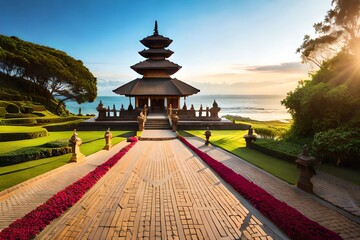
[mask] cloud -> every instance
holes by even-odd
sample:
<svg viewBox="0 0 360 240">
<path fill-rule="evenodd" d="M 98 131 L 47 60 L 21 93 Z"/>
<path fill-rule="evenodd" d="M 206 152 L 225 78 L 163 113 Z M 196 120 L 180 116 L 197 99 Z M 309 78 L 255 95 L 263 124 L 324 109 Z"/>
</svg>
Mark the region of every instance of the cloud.
<svg viewBox="0 0 360 240">
<path fill-rule="evenodd" d="M 120 80 L 106 79 L 98 79 L 97 81 L 97 85 L 100 87 L 105 87 L 109 86 L 113 87 L 117 87 L 124 84 L 128 82 L 129 81 L 124 80 Z"/>
<path fill-rule="evenodd" d="M 260 72 L 271 72 L 288 73 L 292 73 L 301 72 L 301 73 L 305 72 L 305 73 L 309 71 L 307 65 L 303 64 L 300 62 L 285 62 L 287 63 L 283 63 L 276 65 L 269 65 L 251 66 L 247 66 L 239 65 L 238 69 L 244 69 L 249 71 Z"/>
</svg>

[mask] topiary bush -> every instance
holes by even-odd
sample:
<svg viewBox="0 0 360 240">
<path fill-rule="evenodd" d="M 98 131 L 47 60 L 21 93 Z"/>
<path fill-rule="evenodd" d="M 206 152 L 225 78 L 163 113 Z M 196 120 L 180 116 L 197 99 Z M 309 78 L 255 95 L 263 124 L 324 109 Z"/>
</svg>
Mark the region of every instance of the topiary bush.
<svg viewBox="0 0 360 240">
<path fill-rule="evenodd" d="M 0 133 L 0 142 L 13 141 L 27 139 L 32 139 L 40 137 L 44 137 L 47 136 L 48 133 L 46 129 L 44 129 L 40 131 L 28 132 L 22 132 L 16 133 L 12 132 L 8 133 Z"/>
<path fill-rule="evenodd" d="M 2 125 L 17 125 L 28 126 L 35 125 L 37 124 L 37 120 L 33 118 L 16 118 L 14 119 L 2 119 Z"/>
<path fill-rule="evenodd" d="M 28 161 L 57 156 L 63 155 L 69 153 L 71 153 L 71 147 L 67 146 L 58 147 L 54 148 L 46 148 L 39 146 L 41 147 L 31 147 L 25 148 L 11 152 L 1 155 L 0 156 L 0 166 L 6 166 L 20 163 Z"/>
<path fill-rule="evenodd" d="M 4 107 L 0 107 L 0 117 L 3 118 L 4 118 L 6 113 L 7 113 L 5 108 Z"/>
<path fill-rule="evenodd" d="M 6 111 L 9 113 L 19 113 L 19 107 L 17 105 L 13 104 L 9 104 L 8 106 L 7 104 Z"/>
<path fill-rule="evenodd" d="M 339 127 L 341 128 L 332 129 L 327 131 L 316 133 L 314 137 L 313 146 L 313 152 L 316 157 L 323 162 L 327 162 L 328 161 L 336 163 L 337 166 L 360 166 L 360 128 Z"/>
</svg>

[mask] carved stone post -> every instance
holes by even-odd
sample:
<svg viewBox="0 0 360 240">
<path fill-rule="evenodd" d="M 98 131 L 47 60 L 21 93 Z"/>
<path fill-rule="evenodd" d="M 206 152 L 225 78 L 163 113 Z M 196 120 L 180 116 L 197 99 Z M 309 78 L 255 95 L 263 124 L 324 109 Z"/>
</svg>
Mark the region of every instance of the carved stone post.
<svg viewBox="0 0 360 240">
<path fill-rule="evenodd" d="M 301 189 L 310 193 L 313 193 L 313 185 L 311 181 L 310 180 L 312 176 L 316 174 L 315 170 L 313 166 L 317 164 L 317 160 L 313 157 L 309 155 L 309 150 L 307 145 L 305 144 L 303 148 L 303 149 L 302 153 L 298 155 L 298 159 L 295 161 L 297 165 L 297 169 L 298 167 L 300 169 L 300 173 L 299 178 L 297 183 L 297 187 Z"/>
<path fill-rule="evenodd" d="M 256 137 L 257 139 L 256 135 L 253 134 L 253 130 L 251 126 L 250 125 L 248 132 L 248 134 L 244 135 L 244 138 L 246 142 L 246 147 L 249 148 L 250 148 L 254 141 L 256 141 Z"/>
<path fill-rule="evenodd" d="M 69 140 L 70 146 L 71 144 L 72 152 L 72 156 L 69 162 L 79 162 L 84 160 L 85 156 L 85 155 L 80 152 L 80 145 L 82 144 L 82 140 L 78 137 L 78 135 L 76 131 L 76 129 L 74 129 L 74 132 L 72 136 Z"/>
<path fill-rule="evenodd" d="M 137 118 L 139 129 L 139 131 L 143 131 L 144 130 L 145 122 L 145 117 L 142 111 L 140 112 L 140 116 L 137 117 Z"/>
<path fill-rule="evenodd" d="M 110 150 L 112 146 L 111 141 L 112 137 L 112 133 L 110 132 L 110 128 L 108 128 L 104 135 L 106 143 L 105 147 L 102 149 L 106 150 Z"/>
<path fill-rule="evenodd" d="M 177 114 L 177 113 L 173 114 L 171 116 L 172 127 L 172 131 L 175 132 L 177 131 L 179 118 Z"/>
<path fill-rule="evenodd" d="M 207 129 L 204 134 L 206 138 L 205 146 L 206 144 L 206 146 L 209 145 L 210 141 L 209 143 L 209 139 L 211 135 L 211 130 L 210 132 L 209 127 L 207 127 Z"/>
<path fill-rule="evenodd" d="M 106 118 L 106 109 L 102 103 L 101 99 L 100 102 L 97 107 L 96 110 L 99 112 L 98 117 L 99 120 L 102 120 Z"/>
</svg>

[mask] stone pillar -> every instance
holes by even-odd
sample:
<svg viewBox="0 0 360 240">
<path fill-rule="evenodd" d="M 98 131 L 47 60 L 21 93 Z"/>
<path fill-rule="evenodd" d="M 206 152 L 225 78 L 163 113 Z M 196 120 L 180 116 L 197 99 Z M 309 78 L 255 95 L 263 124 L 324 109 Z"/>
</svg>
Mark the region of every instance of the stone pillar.
<svg viewBox="0 0 360 240">
<path fill-rule="evenodd" d="M 169 108 L 168 107 L 167 102 L 167 97 L 165 95 L 164 100 L 165 109 Z"/>
<path fill-rule="evenodd" d="M 106 143 L 105 148 L 104 146 L 103 150 L 110 150 L 112 146 L 111 141 L 112 137 L 112 133 L 110 132 L 110 128 L 108 128 L 104 135 Z"/>
<path fill-rule="evenodd" d="M 310 193 L 313 193 L 313 185 L 311 181 L 311 177 L 316 174 L 315 170 L 313 166 L 317 164 L 317 160 L 313 157 L 309 155 L 309 150 L 307 145 L 304 145 L 302 153 L 298 155 L 298 159 L 295 161 L 297 165 L 298 166 L 296 167 L 300 169 L 300 173 L 299 178 L 297 183 L 297 187 L 301 189 Z"/>
<path fill-rule="evenodd" d="M 74 129 L 74 132 L 72 136 L 69 140 L 70 146 L 71 144 L 72 152 L 72 156 L 69 162 L 80 162 L 84 160 L 85 156 L 85 155 L 80 152 L 80 145 L 82 144 L 82 140 L 78 137 L 78 135 L 76 131 L 76 129 Z"/>
<path fill-rule="evenodd" d="M 204 134 L 206 138 L 205 146 L 206 144 L 206 146 L 209 145 L 210 141 L 209 143 L 209 139 L 211 135 L 211 130 L 210 132 L 209 128 L 208 126 Z"/>
<path fill-rule="evenodd" d="M 148 97 L 148 104 L 147 104 L 150 109 L 151 109 L 151 99 L 152 98 Z"/>
</svg>

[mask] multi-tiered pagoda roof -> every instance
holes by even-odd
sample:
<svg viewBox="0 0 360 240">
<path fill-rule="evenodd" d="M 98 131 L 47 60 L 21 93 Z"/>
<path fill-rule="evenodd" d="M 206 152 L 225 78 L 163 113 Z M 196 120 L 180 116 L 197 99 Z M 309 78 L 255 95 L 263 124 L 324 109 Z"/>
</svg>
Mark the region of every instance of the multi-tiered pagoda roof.
<svg viewBox="0 0 360 240">
<path fill-rule="evenodd" d="M 197 89 L 175 78 L 170 77 L 182 67 L 177 64 L 172 62 L 167 59 L 173 54 L 173 51 L 166 49 L 172 42 L 172 40 L 159 34 L 158 29 L 157 22 L 155 22 L 155 27 L 152 35 L 145 38 L 140 41 L 144 46 L 148 48 L 141 51 L 138 53 L 143 57 L 147 59 L 130 67 L 144 77 L 138 78 L 112 91 L 118 94 L 128 96 L 154 96 L 164 96 L 164 98 L 168 96 L 179 96 L 177 97 L 187 96 L 198 93 L 200 90 Z"/>
</svg>

